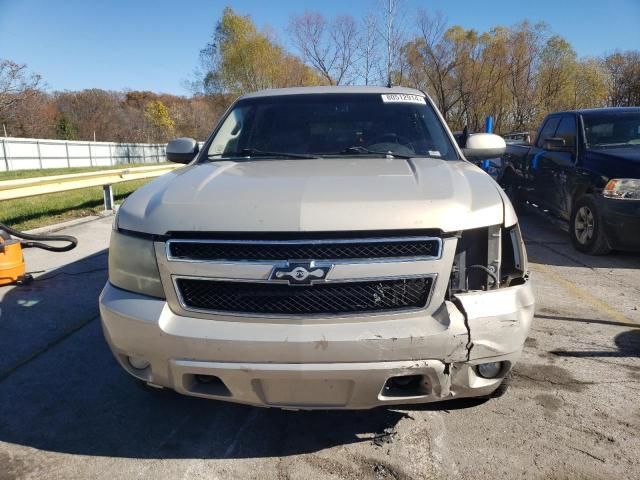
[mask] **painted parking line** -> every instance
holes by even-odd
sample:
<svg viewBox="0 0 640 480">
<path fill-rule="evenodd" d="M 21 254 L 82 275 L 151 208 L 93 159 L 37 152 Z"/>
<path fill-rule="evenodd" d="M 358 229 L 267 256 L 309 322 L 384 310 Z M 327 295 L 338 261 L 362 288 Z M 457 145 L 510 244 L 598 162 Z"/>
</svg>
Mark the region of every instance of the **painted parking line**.
<svg viewBox="0 0 640 480">
<path fill-rule="evenodd" d="M 619 323 L 635 327 L 640 326 L 640 324 L 631 319 L 607 303 L 596 298 L 591 294 L 564 277 L 558 272 L 546 265 L 538 263 L 529 263 L 530 269 L 546 275 L 559 284 L 572 295 L 593 308 L 605 316 L 610 318 Z"/>
</svg>

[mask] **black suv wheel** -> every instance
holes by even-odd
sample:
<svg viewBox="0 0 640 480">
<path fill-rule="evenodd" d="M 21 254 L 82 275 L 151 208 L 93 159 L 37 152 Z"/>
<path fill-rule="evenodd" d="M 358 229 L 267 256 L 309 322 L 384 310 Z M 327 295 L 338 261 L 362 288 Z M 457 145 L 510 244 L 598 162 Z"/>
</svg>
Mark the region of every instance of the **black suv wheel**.
<svg viewBox="0 0 640 480">
<path fill-rule="evenodd" d="M 600 212 L 592 195 L 585 195 L 577 200 L 573 206 L 570 222 L 569 233 L 572 242 L 575 248 L 580 251 L 592 255 L 603 255 L 608 254 L 611 250 L 604 231 L 603 221 Z"/>
</svg>

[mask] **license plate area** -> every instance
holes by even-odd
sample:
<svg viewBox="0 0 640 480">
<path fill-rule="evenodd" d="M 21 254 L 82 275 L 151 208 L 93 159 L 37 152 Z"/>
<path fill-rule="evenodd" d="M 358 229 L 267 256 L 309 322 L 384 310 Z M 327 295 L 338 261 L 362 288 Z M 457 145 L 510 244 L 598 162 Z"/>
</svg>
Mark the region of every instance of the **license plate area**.
<svg viewBox="0 0 640 480">
<path fill-rule="evenodd" d="M 339 407 L 347 405 L 352 395 L 354 382 L 352 380 L 334 379 L 295 379 L 273 378 L 263 378 L 253 380 L 254 389 L 259 393 L 265 403 L 272 406 L 307 407 Z"/>
</svg>

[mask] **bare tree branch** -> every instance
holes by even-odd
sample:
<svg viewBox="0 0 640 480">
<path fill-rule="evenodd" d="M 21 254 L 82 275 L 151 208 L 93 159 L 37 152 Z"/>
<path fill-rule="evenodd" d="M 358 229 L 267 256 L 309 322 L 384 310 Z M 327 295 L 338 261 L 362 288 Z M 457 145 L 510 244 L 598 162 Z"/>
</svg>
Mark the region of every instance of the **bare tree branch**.
<svg viewBox="0 0 640 480">
<path fill-rule="evenodd" d="M 18 103 L 30 97 L 35 95 L 41 83 L 41 76 L 33 73 L 28 74 L 26 64 L 19 64 L 5 59 L 0 61 L 0 117 L 7 115 L 8 111 Z"/>
<path fill-rule="evenodd" d="M 288 30 L 295 46 L 300 52 L 305 60 L 319 72 L 322 77 L 328 81 L 330 85 L 335 85 L 336 81 L 333 76 L 333 69 L 339 55 L 337 49 L 328 40 L 329 33 L 326 20 L 320 13 L 307 11 L 303 15 L 291 17 Z"/>
</svg>

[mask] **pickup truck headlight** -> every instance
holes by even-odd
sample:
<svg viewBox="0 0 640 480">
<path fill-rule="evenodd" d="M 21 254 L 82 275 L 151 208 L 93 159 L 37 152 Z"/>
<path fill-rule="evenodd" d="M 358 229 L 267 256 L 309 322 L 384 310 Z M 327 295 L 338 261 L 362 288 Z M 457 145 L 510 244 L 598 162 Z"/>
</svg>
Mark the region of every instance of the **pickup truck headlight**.
<svg viewBox="0 0 640 480">
<path fill-rule="evenodd" d="M 640 179 L 624 178 L 612 179 L 608 182 L 603 191 L 603 196 L 606 198 L 629 200 L 640 200 Z"/>
<path fill-rule="evenodd" d="M 122 289 L 159 298 L 164 298 L 164 291 L 162 287 L 153 244 L 151 240 L 130 235 L 114 230 L 111 235 L 109 251 L 109 281 L 115 286 Z"/>
</svg>

